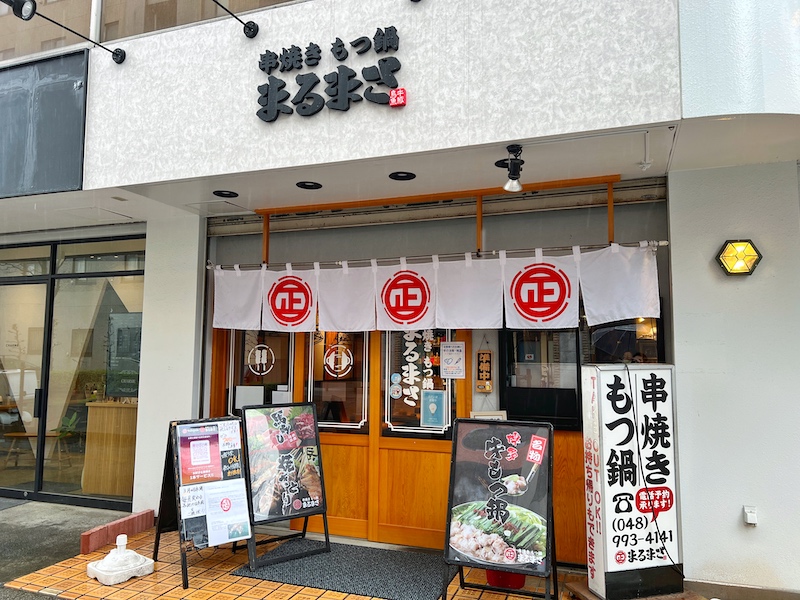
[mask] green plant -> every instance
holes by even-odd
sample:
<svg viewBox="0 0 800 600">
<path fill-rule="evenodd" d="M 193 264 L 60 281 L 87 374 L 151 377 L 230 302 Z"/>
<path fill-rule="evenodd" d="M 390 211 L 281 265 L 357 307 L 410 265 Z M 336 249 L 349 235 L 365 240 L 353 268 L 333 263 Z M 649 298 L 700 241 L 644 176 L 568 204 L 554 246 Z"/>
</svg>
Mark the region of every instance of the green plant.
<svg viewBox="0 0 800 600">
<path fill-rule="evenodd" d="M 68 416 L 66 415 L 62 418 L 60 426 L 51 431 L 58 433 L 58 438 L 63 439 L 71 436 L 75 434 L 78 417 L 79 416 L 77 412 L 73 412 Z"/>
</svg>

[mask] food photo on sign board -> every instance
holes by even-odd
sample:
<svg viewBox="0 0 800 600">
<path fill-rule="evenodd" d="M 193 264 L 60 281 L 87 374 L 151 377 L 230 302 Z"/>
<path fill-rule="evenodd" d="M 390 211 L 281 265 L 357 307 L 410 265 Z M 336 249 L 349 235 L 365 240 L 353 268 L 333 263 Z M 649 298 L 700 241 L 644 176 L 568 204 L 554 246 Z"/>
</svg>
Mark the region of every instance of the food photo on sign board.
<svg viewBox="0 0 800 600">
<path fill-rule="evenodd" d="M 553 430 L 546 424 L 536 424 L 458 419 L 456 423 L 447 530 L 448 546 L 445 550 L 445 559 L 452 564 L 473 565 L 543 575 L 548 574 L 548 511 L 551 500 L 549 455 Z"/>
</svg>

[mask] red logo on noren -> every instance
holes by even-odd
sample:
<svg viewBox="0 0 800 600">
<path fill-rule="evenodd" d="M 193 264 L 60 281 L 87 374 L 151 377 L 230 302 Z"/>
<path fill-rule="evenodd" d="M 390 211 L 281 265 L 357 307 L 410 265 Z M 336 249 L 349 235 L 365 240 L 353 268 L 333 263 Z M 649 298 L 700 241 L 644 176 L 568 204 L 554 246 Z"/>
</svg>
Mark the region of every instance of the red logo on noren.
<svg viewBox="0 0 800 600">
<path fill-rule="evenodd" d="M 303 280 L 295 276 L 283 276 L 272 286 L 268 293 L 267 298 L 271 312 L 278 323 L 286 326 L 297 325 L 303 322 L 310 314 L 312 305 L 312 294 L 310 286 Z"/>
<path fill-rule="evenodd" d="M 418 322 L 427 312 L 431 298 L 430 288 L 425 278 L 413 271 L 406 270 L 395 273 L 385 284 L 381 293 L 381 299 L 387 314 L 393 322 L 403 325 L 408 325 Z"/>
<path fill-rule="evenodd" d="M 570 280 L 564 272 L 553 265 L 545 263 L 540 263 L 527 266 L 514 277 L 510 289 L 511 298 L 518 313 L 528 320 L 536 322 L 540 321 L 545 322 L 555 319 L 565 311 L 571 298 L 571 287 Z"/>
</svg>

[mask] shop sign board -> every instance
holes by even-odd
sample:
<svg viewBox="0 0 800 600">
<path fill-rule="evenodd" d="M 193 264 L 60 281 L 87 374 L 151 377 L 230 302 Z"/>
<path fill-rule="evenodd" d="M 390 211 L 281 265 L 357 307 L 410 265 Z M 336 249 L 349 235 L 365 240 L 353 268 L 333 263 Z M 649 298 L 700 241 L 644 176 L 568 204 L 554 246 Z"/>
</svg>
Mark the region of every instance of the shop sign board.
<svg viewBox="0 0 800 600">
<path fill-rule="evenodd" d="M 493 388 L 492 381 L 492 350 L 479 350 L 477 353 L 477 362 L 476 391 L 482 393 L 491 393 Z"/>
<path fill-rule="evenodd" d="M 454 429 L 446 536 L 445 561 L 450 565 L 467 566 L 544 577 L 555 574 L 554 531 L 552 516 L 552 448 L 553 430 L 551 424 L 473 419 L 456 419 Z"/>
<path fill-rule="evenodd" d="M 289 405 L 264 405 L 244 407 L 242 413 L 244 422 L 250 502 L 254 525 L 319 514 L 325 512 L 326 508 L 315 406 L 311 403 L 296 403 Z"/>
<path fill-rule="evenodd" d="M 382 57 L 374 64 L 361 68 L 360 73 L 345 64 L 339 64 L 335 70 L 323 75 L 324 85 L 319 76 L 310 70 L 319 65 L 322 59 L 323 48 L 313 41 L 301 46 L 293 44 L 277 53 L 267 48 L 259 57 L 258 68 L 267 74 L 267 82 L 258 87 L 258 104 L 262 107 L 256 112 L 259 118 L 268 123 L 274 122 L 281 116 L 296 113 L 302 117 L 311 117 L 326 107 L 330 110 L 348 111 L 351 104 L 365 100 L 371 103 L 399 107 L 406 105 L 406 90 L 399 86 L 396 74 L 401 68 L 400 60 L 390 52 L 399 50 L 399 34 L 394 26 L 378 28 L 372 36 L 363 35 L 347 43 L 337 36 L 328 49 L 335 60 L 340 63 L 371 51 Z M 297 89 L 293 96 L 286 89 L 286 78 L 296 82 Z M 327 100 L 314 90 L 325 92 Z M 276 70 L 282 77 L 272 75 Z M 367 86 L 360 90 L 366 81 Z"/>
<path fill-rule="evenodd" d="M 682 592 L 679 515 L 674 404 L 674 367 L 667 365 L 621 365 L 588 365 L 582 368 L 584 443 L 584 470 L 587 525 L 587 562 L 589 590 L 607 600 Z"/>
</svg>

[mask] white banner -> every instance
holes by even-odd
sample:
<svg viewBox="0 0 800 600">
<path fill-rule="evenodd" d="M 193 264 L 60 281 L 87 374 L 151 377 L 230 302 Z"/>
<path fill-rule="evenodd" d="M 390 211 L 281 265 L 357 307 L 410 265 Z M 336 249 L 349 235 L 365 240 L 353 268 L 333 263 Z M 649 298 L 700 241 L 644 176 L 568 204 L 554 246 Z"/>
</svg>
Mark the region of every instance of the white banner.
<svg viewBox="0 0 800 600">
<path fill-rule="evenodd" d="M 558 329 L 578 327 L 578 271 L 574 256 L 514 259 L 500 259 L 503 264 L 503 275 L 506 327 L 516 329 Z"/>
<path fill-rule="evenodd" d="M 375 299 L 375 289 L 374 274 L 371 267 L 349 269 L 344 261 L 341 268 L 320 270 L 318 277 L 319 303 L 319 331 L 336 331 L 347 332 L 370 331 L 376 329 Z"/>
<path fill-rule="evenodd" d="M 503 294 L 502 271 L 500 261 L 495 259 L 483 260 L 473 260 L 467 253 L 464 261 L 440 262 L 437 271 L 436 296 L 436 326 L 445 329 L 500 329 L 503 325 Z"/>
<path fill-rule="evenodd" d="M 290 263 L 285 271 L 278 272 L 264 271 L 264 285 L 262 319 L 262 329 L 269 331 L 298 332 L 316 331 L 317 301 L 317 279 L 314 271 L 307 270 L 299 271 L 292 271 Z"/>
<path fill-rule="evenodd" d="M 398 266 L 378 267 L 375 279 L 377 326 L 381 331 L 397 331 L 431 329 L 435 327 L 436 301 L 435 272 L 432 263 L 407 266 L 403 258 Z"/>
<path fill-rule="evenodd" d="M 581 254 L 581 267 L 580 282 L 587 322 L 591 327 L 598 324 L 642 317 L 660 317 L 660 309 L 656 255 L 655 249 L 646 246 L 634 247 L 623 247 L 613 243 L 609 248 Z"/>
<path fill-rule="evenodd" d="M 241 271 L 236 264 L 233 270 L 224 270 L 218 265 L 214 270 L 214 294 L 213 327 L 227 329 L 256 330 L 261 329 L 262 270 Z"/>
</svg>

